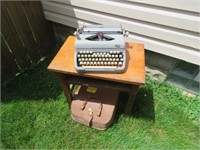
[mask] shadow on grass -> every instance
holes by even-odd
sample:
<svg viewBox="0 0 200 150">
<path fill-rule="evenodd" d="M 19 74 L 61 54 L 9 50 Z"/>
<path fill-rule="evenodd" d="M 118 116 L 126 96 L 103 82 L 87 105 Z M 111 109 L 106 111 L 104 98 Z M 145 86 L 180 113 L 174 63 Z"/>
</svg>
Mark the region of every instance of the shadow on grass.
<svg viewBox="0 0 200 150">
<path fill-rule="evenodd" d="M 34 64 L 29 68 L 19 75 L 12 79 L 3 83 L 2 82 L 1 88 L 2 86 L 1 97 L 1 102 L 6 103 L 7 103 L 20 100 L 33 100 L 35 101 L 40 100 L 47 101 L 51 99 L 55 100 L 57 97 L 62 91 L 60 87 L 59 88 L 59 83 L 56 76 L 55 77 L 54 73 L 48 71 L 47 68 L 53 58 L 49 57 L 45 61 L 41 62 L 38 64 Z"/>
<path fill-rule="evenodd" d="M 153 90 L 144 86 L 140 88 L 138 93 L 136 97 L 134 105 L 132 109 L 132 116 L 138 118 L 142 118 L 153 121 L 154 123 L 155 121 L 155 116 L 154 103 Z"/>
<path fill-rule="evenodd" d="M 153 90 L 150 88 L 146 86 L 141 86 L 135 100 L 130 116 L 136 118 L 142 118 L 151 121 L 155 122 L 155 116 L 154 103 Z M 118 107 L 116 114 L 115 121 L 116 123 L 119 117 L 123 112 L 123 111 L 125 108 L 128 97 L 129 96 L 128 93 L 120 93 L 119 101 L 118 106 Z"/>
<path fill-rule="evenodd" d="M 53 57 L 49 57 L 48 59 L 38 65 L 34 65 L 29 69 L 25 71 L 14 79 L 7 82 L 6 86 L 2 88 L 1 94 L 1 101 L 4 103 L 9 103 L 10 101 L 27 100 L 32 100 L 36 101 L 41 100 L 45 101 L 52 100 L 56 100 L 59 95 L 60 95 L 62 91 L 59 85 L 57 78 L 54 73 L 48 71 L 47 68 L 50 63 Z M 132 110 L 131 116 L 137 118 L 143 118 L 148 120 L 155 121 L 154 101 L 152 89 L 148 86 L 141 86 L 138 93 L 133 107 Z M 119 116 L 123 113 L 122 110 L 124 110 L 125 105 L 128 98 L 128 93 L 121 93 L 119 99 L 115 120 L 115 122 L 118 120 Z"/>
</svg>

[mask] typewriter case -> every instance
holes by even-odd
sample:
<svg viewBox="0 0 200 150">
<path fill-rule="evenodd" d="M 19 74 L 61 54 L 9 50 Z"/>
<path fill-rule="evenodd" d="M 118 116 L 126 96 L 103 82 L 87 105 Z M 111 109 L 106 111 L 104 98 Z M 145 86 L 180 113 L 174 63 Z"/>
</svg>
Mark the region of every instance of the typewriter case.
<svg viewBox="0 0 200 150">
<path fill-rule="evenodd" d="M 81 86 L 81 87 L 78 91 L 76 95 L 75 93 L 74 99 L 71 104 L 71 115 L 73 119 L 77 122 L 81 123 L 90 127 L 95 128 L 100 130 L 104 130 L 109 127 L 112 123 L 114 118 L 119 92 L 115 90 L 108 90 L 104 88 L 98 88 L 98 89 L 93 87 Z"/>
</svg>

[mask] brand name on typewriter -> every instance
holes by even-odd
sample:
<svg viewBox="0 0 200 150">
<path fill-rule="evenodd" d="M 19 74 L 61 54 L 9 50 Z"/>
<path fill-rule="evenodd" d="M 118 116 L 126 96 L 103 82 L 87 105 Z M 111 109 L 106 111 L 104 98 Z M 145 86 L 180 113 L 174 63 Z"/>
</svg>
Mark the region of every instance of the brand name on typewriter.
<svg viewBox="0 0 200 150">
<path fill-rule="evenodd" d="M 117 48 L 120 48 L 120 45 L 119 44 L 115 44 L 116 49 Z"/>
</svg>

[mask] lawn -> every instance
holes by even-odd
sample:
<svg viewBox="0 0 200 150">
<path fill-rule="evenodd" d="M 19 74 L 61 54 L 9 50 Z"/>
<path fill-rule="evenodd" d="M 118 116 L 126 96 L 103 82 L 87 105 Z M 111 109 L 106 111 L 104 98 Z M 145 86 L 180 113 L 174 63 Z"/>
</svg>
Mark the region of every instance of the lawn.
<svg viewBox="0 0 200 150">
<path fill-rule="evenodd" d="M 87 149 L 143 149 L 199 149 L 199 105 L 200 101 L 199 97 L 189 97 L 185 95 L 178 89 L 164 82 L 155 81 L 147 76 L 146 85 L 141 87 L 137 96 L 135 104 L 132 110 L 132 114 L 126 118 L 123 114 L 122 111 L 127 95 L 123 92 L 120 96 L 120 100 L 113 125 L 105 131 L 99 131 L 74 122 L 71 118 L 70 110 L 66 102 L 64 95 L 59 86 L 56 76 L 52 73 L 47 71 L 47 67 L 51 59 L 43 61 L 38 65 L 33 65 L 30 69 L 25 71 L 14 79 L 10 80 L 4 85 L 2 85 L 1 106 L 1 149 Z"/>
</svg>

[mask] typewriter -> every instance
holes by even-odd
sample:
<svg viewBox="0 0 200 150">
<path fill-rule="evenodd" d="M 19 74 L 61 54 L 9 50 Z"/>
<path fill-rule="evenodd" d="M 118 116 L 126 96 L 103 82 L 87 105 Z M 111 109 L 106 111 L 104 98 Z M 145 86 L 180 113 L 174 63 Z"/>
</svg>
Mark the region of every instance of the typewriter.
<svg viewBox="0 0 200 150">
<path fill-rule="evenodd" d="M 83 26 L 77 29 L 75 33 L 76 37 L 75 46 L 74 61 L 76 70 L 79 72 L 114 72 L 119 73 L 125 71 L 126 63 L 126 53 L 124 37 L 125 36 L 127 35 L 123 29 L 119 26 L 115 26 L 93 25 L 89 25 L 87 26 Z"/>
</svg>

